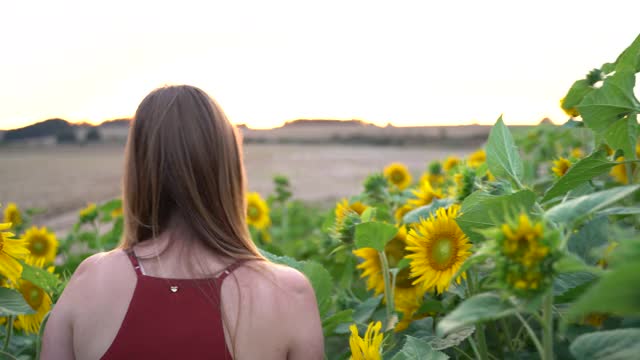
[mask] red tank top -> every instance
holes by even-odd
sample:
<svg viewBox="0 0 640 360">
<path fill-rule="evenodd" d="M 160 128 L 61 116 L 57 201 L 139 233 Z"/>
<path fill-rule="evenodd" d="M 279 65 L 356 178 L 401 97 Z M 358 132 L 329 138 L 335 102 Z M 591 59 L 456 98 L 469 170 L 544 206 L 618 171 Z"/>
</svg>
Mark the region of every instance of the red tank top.
<svg viewBox="0 0 640 360">
<path fill-rule="evenodd" d="M 137 281 L 131 301 L 118 333 L 102 359 L 233 359 L 226 346 L 220 308 L 220 288 L 225 278 L 243 262 L 238 261 L 230 265 L 216 277 L 200 279 L 170 279 L 144 275 L 133 250 L 126 250 L 136 273 Z"/>
</svg>

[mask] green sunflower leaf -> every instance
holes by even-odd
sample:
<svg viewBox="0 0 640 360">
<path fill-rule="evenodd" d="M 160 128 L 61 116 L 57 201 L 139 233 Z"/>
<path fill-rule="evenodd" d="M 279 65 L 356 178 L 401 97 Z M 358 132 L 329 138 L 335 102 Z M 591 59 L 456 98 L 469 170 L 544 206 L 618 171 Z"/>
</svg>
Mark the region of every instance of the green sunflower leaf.
<svg viewBox="0 0 640 360">
<path fill-rule="evenodd" d="M 528 190 L 523 190 L 512 194 L 495 196 L 478 190 L 465 199 L 461 206 L 461 214 L 456 221 L 465 234 L 474 242 L 481 242 L 484 238 L 480 230 L 497 226 L 505 222 L 508 216 L 512 216 L 522 211 L 527 211 L 533 207 L 536 197 L 535 193 Z"/>
<path fill-rule="evenodd" d="M 604 134 L 604 136 L 608 144 L 614 149 L 620 149 L 624 152 L 626 161 L 636 159 L 636 146 L 638 134 L 637 114 L 634 113 L 621 120 L 616 122 L 609 127 Z"/>
<path fill-rule="evenodd" d="M 633 215 L 640 214 L 640 207 L 612 207 L 607 209 L 606 209 L 597 213 L 597 215 L 609 216 L 610 215 Z"/>
<path fill-rule="evenodd" d="M 367 222 L 356 225 L 355 230 L 355 244 L 357 248 L 373 248 L 379 251 L 384 251 L 385 244 L 389 241 L 397 234 L 398 230 L 394 225 L 378 222 Z"/>
<path fill-rule="evenodd" d="M 369 298 L 355 307 L 354 312 L 352 317 L 354 323 L 359 324 L 365 324 L 369 321 L 381 302 L 383 295 L 373 297 Z M 335 332 L 341 334 L 345 334 L 349 332 L 349 328 L 350 324 L 341 324 L 336 327 Z"/>
<path fill-rule="evenodd" d="M 468 326 L 470 327 L 465 327 L 458 330 L 449 334 L 445 338 L 435 337 L 430 338 L 432 339 L 427 339 L 434 350 L 443 350 L 455 346 L 459 345 L 461 343 L 475 332 L 475 326 Z"/>
<path fill-rule="evenodd" d="M 593 254 L 593 250 L 606 244 L 607 244 L 609 231 L 609 219 L 605 216 L 599 216 L 585 223 L 578 232 L 571 235 L 568 241 L 568 250 L 572 253 L 577 255 L 590 265 L 595 265 L 601 256 Z"/>
<path fill-rule="evenodd" d="M 570 350 L 573 356 L 578 360 L 623 360 L 635 358 L 640 354 L 640 328 L 630 328 L 628 329 L 621 329 L 596 332 L 582 335 L 576 338 L 570 346 Z"/>
<path fill-rule="evenodd" d="M 55 275 L 41 268 L 29 265 L 22 262 L 23 269 L 22 276 L 23 279 L 28 281 L 50 294 L 54 293 L 60 281 Z"/>
<path fill-rule="evenodd" d="M 320 315 L 323 316 L 328 312 L 331 306 L 331 298 L 333 286 L 333 282 L 330 273 L 319 263 L 312 261 L 303 261 L 302 271 L 309 280 L 314 290 L 319 308 Z"/>
<path fill-rule="evenodd" d="M 8 288 L 0 287 L 0 316 L 20 315 L 25 314 L 31 314 L 35 312 L 29 305 L 25 300 L 23 296 L 20 292 Z"/>
<path fill-rule="evenodd" d="M 443 207 L 446 208 L 455 202 L 455 199 L 446 198 L 444 199 L 434 199 L 430 204 L 416 208 L 417 209 L 412 210 L 405 215 L 402 221 L 407 224 L 416 223 L 420 222 L 420 219 L 427 219 L 439 209 Z"/>
<path fill-rule="evenodd" d="M 327 317 L 322 320 L 322 325 L 324 336 L 327 337 L 333 334 L 339 324 L 348 324 L 352 323 L 353 319 L 353 309 L 347 309 L 338 312 Z"/>
<path fill-rule="evenodd" d="M 493 293 L 483 293 L 471 297 L 463 302 L 450 313 L 442 319 L 441 319 L 436 328 L 436 333 L 441 337 L 466 327 L 471 326 L 479 322 L 497 319 L 514 314 L 517 310 L 512 304 L 498 295 Z"/>
<path fill-rule="evenodd" d="M 504 178 L 512 180 L 517 184 L 521 183 L 524 171 L 524 168 L 516 145 L 510 132 L 504 123 L 501 116 L 491 130 L 486 148 L 486 161 L 489 169 L 494 176 L 498 178 Z"/>
<path fill-rule="evenodd" d="M 625 117 L 630 114 L 640 112 L 640 102 L 634 97 L 635 75 L 634 71 L 624 70 L 617 72 L 605 80 L 602 87 L 598 88 L 586 95 L 582 102 L 577 107 L 584 121 L 586 126 L 598 133 L 602 133 L 617 122 L 621 121 L 625 121 Z"/>
<path fill-rule="evenodd" d="M 576 81 L 571 87 L 565 97 L 562 106 L 563 109 L 568 110 L 573 108 L 577 106 L 583 99 L 586 95 L 594 89 L 589 83 L 589 81 L 585 79 L 581 79 Z"/>
<path fill-rule="evenodd" d="M 570 167 L 566 174 L 558 179 L 546 192 L 542 200 L 544 202 L 564 194 L 582 184 L 587 182 L 595 177 L 605 173 L 617 163 L 608 160 L 605 151 L 599 150 L 580 160 Z"/>
<path fill-rule="evenodd" d="M 599 280 L 585 292 L 581 298 L 572 306 L 568 314 L 568 318 L 575 319 L 591 312 L 595 312 L 610 313 L 620 315 L 640 316 L 640 287 L 635 285 L 640 283 L 640 261 L 624 263 L 610 271 L 605 272 Z"/>
<path fill-rule="evenodd" d="M 426 341 L 407 335 L 405 344 L 402 348 L 391 360 L 445 360 L 449 358 L 449 356 L 442 352 L 434 350 L 430 344 Z"/>
<path fill-rule="evenodd" d="M 630 46 L 622 52 L 616 60 L 615 67 L 617 71 L 624 70 L 629 70 L 635 72 L 640 72 L 640 35 L 638 35 Z"/>
<path fill-rule="evenodd" d="M 571 223 L 578 219 L 606 208 L 620 200 L 625 198 L 640 188 L 640 185 L 629 185 L 627 186 L 621 186 L 597 192 L 582 196 L 576 198 L 557 205 L 548 210 L 544 216 L 549 220 L 558 223 Z"/>
</svg>

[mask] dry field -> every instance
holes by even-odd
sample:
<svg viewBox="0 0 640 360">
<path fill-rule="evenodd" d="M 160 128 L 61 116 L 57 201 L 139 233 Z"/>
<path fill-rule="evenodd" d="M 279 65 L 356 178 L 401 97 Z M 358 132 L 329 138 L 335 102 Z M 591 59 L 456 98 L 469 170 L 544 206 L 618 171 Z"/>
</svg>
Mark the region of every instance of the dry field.
<svg viewBox="0 0 640 360">
<path fill-rule="evenodd" d="M 119 195 L 123 164 L 123 146 L 110 144 L 85 146 L 17 147 L 0 148 L 0 203 L 16 202 L 22 207 L 39 207 L 48 209 L 46 214 L 40 216 L 39 221 L 52 227 L 56 230 L 63 230 L 76 219 L 76 210 L 89 202 L 99 202 Z M 449 154 L 466 155 L 474 149 L 462 146 L 455 149 L 412 147 L 395 147 L 320 145 L 249 144 L 245 146 L 245 160 L 250 190 L 268 194 L 273 190 L 272 180 L 274 173 L 289 176 L 295 197 L 306 201 L 327 205 L 340 197 L 359 192 L 363 180 L 370 173 L 381 170 L 387 164 L 394 161 L 405 162 L 416 176 L 424 169 L 429 161 L 443 158 Z"/>
</svg>

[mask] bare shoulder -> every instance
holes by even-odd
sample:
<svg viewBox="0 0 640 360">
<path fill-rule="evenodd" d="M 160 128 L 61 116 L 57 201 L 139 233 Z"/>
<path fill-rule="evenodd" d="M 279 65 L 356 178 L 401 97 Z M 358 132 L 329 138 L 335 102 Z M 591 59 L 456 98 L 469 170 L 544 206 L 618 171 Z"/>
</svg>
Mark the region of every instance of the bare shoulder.
<svg viewBox="0 0 640 360">
<path fill-rule="evenodd" d="M 131 272 L 133 275 L 133 270 L 128 270 L 128 268 L 132 266 L 127 266 L 129 262 L 127 255 L 120 249 L 112 250 L 112 251 L 97 253 L 83 260 L 74 273 L 70 281 L 70 285 L 73 283 L 86 285 L 95 284 L 96 281 L 101 280 L 107 280 L 108 278 L 112 278 L 119 273 L 124 273 Z"/>
<path fill-rule="evenodd" d="M 272 263 L 264 261 L 252 261 L 239 269 L 240 277 L 243 278 L 241 282 L 261 293 L 260 295 L 267 295 L 278 298 L 287 298 L 292 296 L 299 297 L 311 297 L 315 300 L 315 295 L 310 282 L 304 274 L 297 270 L 287 266 Z"/>
<path fill-rule="evenodd" d="M 117 249 L 107 252 L 103 252 L 92 255 L 83 261 L 78 267 L 70 279 L 63 293 L 59 303 L 70 305 L 79 302 L 86 303 L 87 298 L 104 299 L 103 293 L 110 292 L 113 290 L 111 285 L 116 286 L 126 277 L 134 278 L 135 274 L 126 255 L 122 250 Z"/>
<path fill-rule="evenodd" d="M 240 322 L 238 344 L 239 358 L 257 358 L 274 359 L 278 358 L 299 359 L 322 359 L 323 349 L 323 338 L 320 318 L 314 290 L 310 282 L 304 274 L 293 268 L 264 261 L 250 261 L 236 270 L 236 278 L 238 286 L 227 285 L 227 279 L 223 285 L 223 298 L 225 285 L 230 290 L 227 294 L 234 293 L 229 299 L 237 299 L 236 305 L 232 302 L 227 309 L 229 314 L 238 313 Z M 256 347 L 255 339 L 261 339 L 262 344 Z M 272 349 L 274 353 L 265 353 L 265 349 Z M 250 349 L 262 349 L 259 353 Z M 241 290 L 237 294 L 236 289 Z"/>
</svg>

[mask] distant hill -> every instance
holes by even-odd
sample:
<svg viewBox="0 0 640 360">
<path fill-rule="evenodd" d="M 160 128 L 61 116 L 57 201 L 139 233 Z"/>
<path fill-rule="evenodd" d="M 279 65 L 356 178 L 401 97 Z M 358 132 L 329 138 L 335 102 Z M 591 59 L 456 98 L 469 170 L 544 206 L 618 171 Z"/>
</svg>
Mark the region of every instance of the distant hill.
<svg viewBox="0 0 640 360">
<path fill-rule="evenodd" d="M 344 120 L 322 119 L 295 119 L 297 120 L 287 121 L 281 128 L 290 127 L 313 126 L 318 126 L 318 125 L 330 127 L 335 126 L 345 126 L 343 125 L 352 126 L 377 126 L 370 123 L 365 122 L 361 120 Z"/>
<path fill-rule="evenodd" d="M 56 119 L 49 119 L 32 125 L 17 129 L 9 130 L 4 133 L 3 140 L 8 142 L 13 141 L 17 141 L 43 137 L 48 137 L 53 136 L 55 137 L 74 132 L 74 125 L 62 119 L 54 118 Z"/>
<path fill-rule="evenodd" d="M 102 127 L 106 127 L 104 128 L 113 127 L 123 126 L 127 127 L 130 125 L 131 119 L 125 118 L 121 119 L 116 119 L 104 121 L 98 126 Z"/>
</svg>

